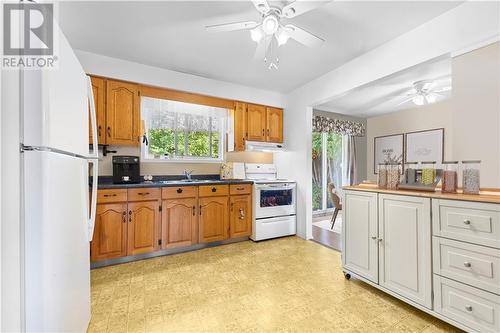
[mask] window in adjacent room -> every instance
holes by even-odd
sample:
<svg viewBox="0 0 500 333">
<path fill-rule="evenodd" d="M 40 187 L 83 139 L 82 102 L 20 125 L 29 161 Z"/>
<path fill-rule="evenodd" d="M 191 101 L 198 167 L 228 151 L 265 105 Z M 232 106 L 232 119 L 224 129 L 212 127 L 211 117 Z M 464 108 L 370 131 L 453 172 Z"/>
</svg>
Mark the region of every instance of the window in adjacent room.
<svg viewBox="0 0 500 333">
<path fill-rule="evenodd" d="M 141 111 L 144 124 L 144 135 L 142 147 L 142 159 L 153 159 L 169 161 L 200 161 L 204 162 L 211 161 L 219 162 L 223 160 L 225 132 L 228 111 L 227 109 L 202 105 L 148 97 L 141 97 Z"/>
</svg>

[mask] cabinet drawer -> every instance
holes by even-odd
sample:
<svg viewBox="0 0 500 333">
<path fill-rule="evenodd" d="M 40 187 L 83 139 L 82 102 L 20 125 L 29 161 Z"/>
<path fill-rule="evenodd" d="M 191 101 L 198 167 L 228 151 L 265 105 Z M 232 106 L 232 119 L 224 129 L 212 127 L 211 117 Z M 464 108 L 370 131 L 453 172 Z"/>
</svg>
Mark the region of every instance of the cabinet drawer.
<svg viewBox="0 0 500 333">
<path fill-rule="evenodd" d="M 177 187 L 166 187 L 162 188 L 162 199 L 168 199 L 189 198 L 193 198 L 197 197 L 198 192 L 196 186 L 181 186 Z"/>
<path fill-rule="evenodd" d="M 456 280 L 460 281 L 481 289 L 495 293 L 500 295 L 500 250 L 442 238 L 433 237 L 433 255 L 434 273 Z"/>
<path fill-rule="evenodd" d="M 449 318 L 480 332 L 500 332 L 500 296 L 477 289 L 458 282 L 434 275 L 435 301 L 435 311 Z"/>
<path fill-rule="evenodd" d="M 199 195 L 200 197 L 219 196 L 225 196 L 229 194 L 229 186 L 227 185 L 207 185 L 205 186 L 199 186 Z"/>
<path fill-rule="evenodd" d="M 130 201 L 134 201 L 153 200 L 160 199 L 161 195 L 161 189 L 159 188 L 138 188 L 134 189 L 128 189 L 128 200 Z"/>
<path fill-rule="evenodd" d="M 500 248 L 500 205 L 483 203 L 433 199 L 433 234 L 439 236 L 497 248 Z"/>
<path fill-rule="evenodd" d="M 232 195 L 247 194 L 251 194 L 252 190 L 252 185 L 250 184 L 233 184 L 235 185 L 230 185 L 230 194 Z"/>
<path fill-rule="evenodd" d="M 127 201 L 127 190 L 125 189 L 103 189 L 97 191 L 97 203 L 105 203 L 118 202 L 122 202 Z"/>
</svg>

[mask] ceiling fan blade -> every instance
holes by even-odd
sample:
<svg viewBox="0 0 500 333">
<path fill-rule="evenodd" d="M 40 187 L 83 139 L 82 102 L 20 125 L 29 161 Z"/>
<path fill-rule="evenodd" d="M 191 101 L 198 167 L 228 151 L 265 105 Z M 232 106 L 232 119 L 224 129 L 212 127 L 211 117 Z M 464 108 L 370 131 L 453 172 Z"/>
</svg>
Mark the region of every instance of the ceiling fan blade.
<svg viewBox="0 0 500 333">
<path fill-rule="evenodd" d="M 246 21 L 242 22 L 239 22 L 223 24 L 214 25 L 206 26 L 207 31 L 214 32 L 225 32 L 241 30 L 249 30 L 254 28 L 259 25 L 258 24 L 257 22 L 251 21 Z"/>
<path fill-rule="evenodd" d="M 396 105 L 396 106 L 400 106 L 408 102 L 413 100 L 414 96 L 412 96 L 407 98 L 406 98 L 401 102 Z"/>
<path fill-rule="evenodd" d="M 312 10 L 329 2 L 332 0 L 322 1 L 306 1 L 302 0 L 302 1 L 297 0 L 289 4 L 282 8 L 282 16 L 287 18 L 291 18 L 295 17 Z"/>
<path fill-rule="evenodd" d="M 263 14 L 267 14 L 269 12 L 270 8 L 269 3 L 265 0 L 252 0 L 252 2 L 257 10 L 261 13 Z"/>
<path fill-rule="evenodd" d="M 438 93 L 450 91 L 452 90 L 452 87 L 450 86 L 446 86 L 448 87 L 443 87 L 439 89 L 431 91 L 434 93 Z"/>
<path fill-rule="evenodd" d="M 266 37 L 261 40 L 258 44 L 255 51 L 254 58 L 260 60 L 264 60 L 266 53 L 267 48 L 268 48 L 271 41 L 272 36 L 270 37 Z"/>
<path fill-rule="evenodd" d="M 321 45 L 324 41 L 325 40 L 308 32 L 294 25 L 290 24 L 289 24 L 284 27 L 286 31 L 289 36 L 297 41 L 302 44 L 311 47 L 317 47 Z"/>
</svg>

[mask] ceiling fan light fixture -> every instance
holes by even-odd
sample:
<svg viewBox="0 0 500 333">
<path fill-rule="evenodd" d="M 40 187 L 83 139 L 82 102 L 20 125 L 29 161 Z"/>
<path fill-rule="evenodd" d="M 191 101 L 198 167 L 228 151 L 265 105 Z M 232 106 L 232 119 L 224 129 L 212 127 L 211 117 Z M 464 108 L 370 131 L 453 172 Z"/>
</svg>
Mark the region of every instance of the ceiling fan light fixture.
<svg viewBox="0 0 500 333">
<path fill-rule="evenodd" d="M 264 19 L 262 23 L 262 27 L 265 34 L 269 35 L 273 35 L 278 30 L 279 26 L 279 22 L 276 16 L 274 15 L 269 15 L 264 18 Z"/>
<path fill-rule="evenodd" d="M 424 105 L 425 102 L 424 97 L 424 96 L 419 94 L 419 95 L 414 96 L 412 100 L 414 104 L 420 106 Z"/>
<path fill-rule="evenodd" d="M 259 26 L 255 28 L 251 30 L 250 29 L 251 39 L 257 43 L 260 43 L 263 37 L 263 33 L 261 27 L 262 26 Z"/>
<path fill-rule="evenodd" d="M 282 28 L 280 28 L 275 35 L 278 43 L 278 46 L 281 46 L 287 43 L 287 42 L 290 37 L 286 30 Z"/>
<path fill-rule="evenodd" d="M 426 95 L 425 98 L 428 104 L 435 103 L 436 101 L 436 95 L 431 93 L 431 94 Z"/>
</svg>

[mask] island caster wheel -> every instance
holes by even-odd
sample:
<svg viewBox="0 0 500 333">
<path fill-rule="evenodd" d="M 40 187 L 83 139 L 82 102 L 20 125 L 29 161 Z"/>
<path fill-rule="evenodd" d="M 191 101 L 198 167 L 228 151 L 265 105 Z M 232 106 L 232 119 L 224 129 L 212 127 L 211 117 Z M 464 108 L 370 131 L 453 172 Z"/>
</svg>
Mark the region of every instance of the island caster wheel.
<svg viewBox="0 0 500 333">
<path fill-rule="evenodd" d="M 349 280 L 351 277 L 352 276 L 348 273 L 345 273 L 344 271 L 344 275 L 345 279 Z"/>
</svg>

